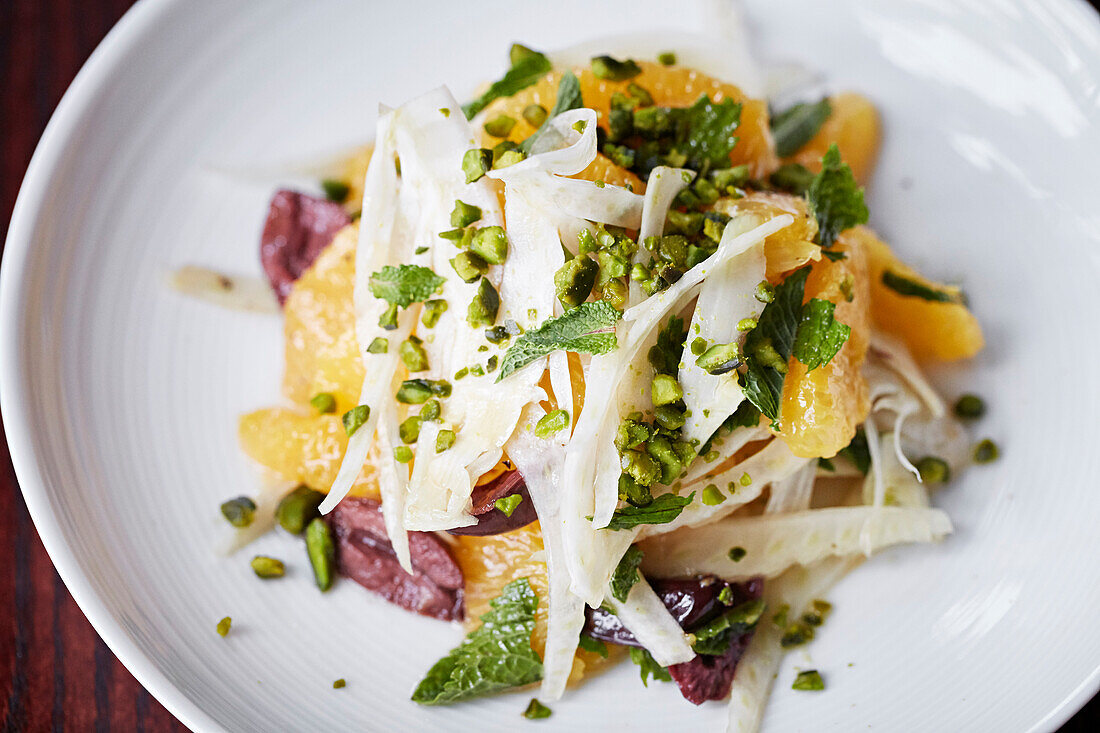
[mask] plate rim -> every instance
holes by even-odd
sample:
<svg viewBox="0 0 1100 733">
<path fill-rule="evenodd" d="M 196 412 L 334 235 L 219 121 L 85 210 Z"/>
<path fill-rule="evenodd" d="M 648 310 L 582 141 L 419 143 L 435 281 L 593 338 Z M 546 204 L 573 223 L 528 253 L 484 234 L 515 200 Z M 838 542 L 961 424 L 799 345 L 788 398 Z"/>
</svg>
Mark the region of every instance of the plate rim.
<svg viewBox="0 0 1100 733">
<path fill-rule="evenodd" d="M 9 224 L 0 271 L 0 413 L 17 481 L 33 523 L 55 568 L 82 613 L 117 659 L 160 704 L 189 729 L 207 731 L 226 730 L 163 672 L 124 629 L 83 572 L 67 537 L 63 533 L 47 495 L 34 442 L 27 427 L 32 423 L 28 403 L 19 388 L 26 382 L 21 352 L 27 296 L 25 273 L 32 249 L 34 228 L 67 141 L 116 69 L 151 28 L 174 7 L 185 0 L 138 0 L 97 45 L 64 93 L 37 144 L 19 189 Z M 1100 692 L 1100 659 L 1095 669 L 1044 716 L 1032 725 L 1028 733 L 1055 732 Z M 1085 0 L 1054 0 L 1048 10 L 1075 8 L 1089 13 L 1100 24 L 1099 10 Z"/>
<path fill-rule="evenodd" d="M 0 413 L 16 479 L 30 515 L 50 559 L 74 601 L 104 643 L 140 684 L 182 724 L 191 730 L 216 731 L 225 729 L 181 690 L 129 636 L 82 571 L 69 541 L 63 533 L 45 490 L 31 433 L 29 406 L 20 389 L 25 382 L 22 349 L 27 293 L 25 273 L 32 249 L 35 224 L 66 144 L 104 85 L 141 39 L 180 0 L 137 0 L 94 49 L 64 93 L 41 135 L 20 186 L 7 231 L 0 273 Z"/>
</svg>

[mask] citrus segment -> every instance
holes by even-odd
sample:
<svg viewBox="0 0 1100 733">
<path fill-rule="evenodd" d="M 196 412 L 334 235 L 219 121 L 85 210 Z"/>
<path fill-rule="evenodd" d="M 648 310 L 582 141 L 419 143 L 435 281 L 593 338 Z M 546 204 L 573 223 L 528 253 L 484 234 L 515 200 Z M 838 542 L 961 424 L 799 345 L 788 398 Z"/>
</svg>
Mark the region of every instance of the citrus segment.
<svg viewBox="0 0 1100 733">
<path fill-rule="evenodd" d="M 285 368 L 283 384 L 284 394 L 294 402 L 307 406 L 312 397 L 321 392 L 333 393 L 337 401 L 337 414 L 356 406 L 363 379 L 363 371 L 355 332 L 353 302 L 355 250 L 358 236 L 358 224 L 352 224 L 339 232 L 333 241 L 296 283 L 284 306 Z"/>
<path fill-rule="evenodd" d="M 346 449 L 347 439 L 339 414 L 312 415 L 285 408 L 265 408 L 243 415 L 238 423 L 238 435 L 242 448 L 248 456 L 287 481 L 304 484 L 318 491 L 327 493 L 335 479 Z M 353 487 L 353 494 L 377 498 L 378 494 L 372 460 L 368 461 Z"/>
<path fill-rule="evenodd" d="M 877 110 L 867 98 L 855 93 L 843 93 L 830 97 L 832 113 L 813 138 L 795 154 L 783 160 L 784 163 L 799 163 L 815 173 L 820 171 L 822 158 L 832 143 L 837 144 L 844 162 L 848 164 L 859 182 L 865 184 L 873 172 L 881 139 L 880 120 Z"/>
<path fill-rule="evenodd" d="M 826 257 L 814 263 L 806 282 L 804 303 L 814 297 L 835 303 L 834 319 L 850 327 L 850 335 L 838 353 L 826 364 L 811 371 L 794 357 L 789 360 L 780 410 L 781 436 L 795 455 L 806 457 L 831 457 L 850 443 L 858 425 L 864 421 L 869 410 L 868 388 L 860 370 L 870 341 L 870 301 L 867 256 L 861 239 L 850 231 L 842 234 L 833 250 L 845 254 L 845 258 L 834 261 Z"/>
<path fill-rule="evenodd" d="M 869 272 L 872 303 L 872 313 L 876 327 L 903 339 L 916 359 L 946 361 L 972 357 L 984 347 L 984 340 L 981 328 L 976 318 L 962 303 L 937 302 L 900 294 L 883 283 L 883 274 L 888 271 L 931 288 L 959 296 L 959 289 L 928 280 L 900 261 L 892 252 L 869 228 L 861 227 L 853 231 L 853 236 L 860 239 L 869 256 Z"/>
<path fill-rule="evenodd" d="M 805 199 L 778 192 L 756 192 L 739 199 L 721 199 L 716 204 L 715 209 L 731 216 L 742 214 L 754 214 L 760 217 L 761 222 L 785 214 L 792 214 L 795 219 L 794 223 L 765 238 L 766 278 L 776 284 L 784 274 L 821 258 L 821 249 L 813 241 L 817 233 L 817 223 L 809 213 Z"/>
</svg>

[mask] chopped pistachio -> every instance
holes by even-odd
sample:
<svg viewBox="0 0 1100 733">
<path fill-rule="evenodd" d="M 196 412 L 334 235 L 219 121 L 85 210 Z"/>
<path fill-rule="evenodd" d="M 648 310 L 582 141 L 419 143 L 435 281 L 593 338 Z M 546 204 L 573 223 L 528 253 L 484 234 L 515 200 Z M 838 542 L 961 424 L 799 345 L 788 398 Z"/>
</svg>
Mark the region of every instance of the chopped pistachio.
<svg viewBox="0 0 1100 733">
<path fill-rule="evenodd" d="M 300 485 L 282 497 L 275 510 L 275 517 L 278 524 L 286 531 L 295 535 L 300 535 L 312 519 L 319 516 L 318 509 L 324 499 L 325 495 L 305 485 Z"/>
<path fill-rule="evenodd" d="M 567 428 L 569 424 L 569 413 L 561 409 L 550 412 L 539 419 L 534 428 L 534 434 L 540 438 L 547 438 Z"/>
<path fill-rule="evenodd" d="M 746 472 L 744 472 L 739 479 L 739 482 L 741 486 L 745 487 L 749 486 L 752 482 L 750 475 Z"/>
<path fill-rule="evenodd" d="M 603 55 L 592 58 L 591 63 L 592 72 L 597 78 L 612 81 L 623 81 L 634 77 L 641 73 L 641 67 L 631 59 L 620 61 L 610 56 Z"/>
<path fill-rule="evenodd" d="M 504 229 L 499 226 L 491 226 L 478 229 L 470 242 L 469 250 L 480 257 L 489 264 L 498 265 L 502 264 L 506 261 L 508 252 L 508 241 Z"/>
<path fill-rule="evenodd" d="M 580 254 L 562 265 L 554 275 L 554 282 L 556 294 L 562 305 L 568 308 L 575 307 L 586 300 L 594 287 L 599 271 L 599 265 L 585 254 Z"/>
<path fill-rule="evenodd" d="M 740 364 L 739 351 L 737 343 L 717 344 L 710 347 L 696 359 L 696 364 L 712 375 L 718 375 L 727 373 L 737 368 Z"/>
<path fill-rule="evenodd" d="M 657 462 L 646 453 L 642 453 L 635 451 L 628 451 L 621 456 L 621 469 L 641 486 L 649 487 L 660 477 L 661 469 Z"/>
<path fill-rule="evenodd" d="M 244 496 L 240 496 L 222 503 L 220 506 L 220 510 L 224 518 L 233 526 L 238 528 L 242 528 L 250 526 L 254 519 L 255 512 L 257 508 L 255 503 L 251 498 Z"/>
<path fill-rule="evenodd" d="M 680 401 L 683 397 L 683 391 L 679 383 L 674 376 L 664 374 L 658 374 L 653 377 L 651 385 L 651 391 L 652 401 L 655 406 L 668 405 Z"/>
<path fill-rule="evenodd" d="M 448 301 L 441 299 L 430 299 L 423 304 L 421 317 L 421 321 L 425 327 L 432 328 L 437 324 L 441 316 L 448 308 Z"/>
<path fill-rule="evenodd" d="M 616 448 L 620 451 L 630 450 L 638 447 L 645 443 L 652 434 L 650 428 L 638 420 L 634 420 L 629 417 L 620 423 L 614 442 Z"/>
<path fill-rule="evenodd" d="M 733 604 L 735 599 L 732 588 L 726 584 L 718 594 L 718 600 L 724 605 L 729 606 Z"/>
<path fill-rule="evenodd" d="M 511 338 L 511 335 L 505 326 L 496 326 L 485 330 L 484 334 L 487 341 L 493 344 L 499 344 Z"/>
<path fill-rule="evenodd" d="M 426 371 L 429 367 L 429 362 L 427 353 L 422 344 L 423 342 L 417 336 L 409 336 L 409 338 L 402 342 L 399 347 L 399 354 L 404 364 L 409 372 L 415 372 Z"/>
<path fill-rule="evenodd" d="M 552 714 L 551 709 L 544 705 L 536 698 L 532 698 L 522 716 L 530 720 L 549 718 Z"/>
<path fill-rule="evenodd" d="M 633 506 L 638 507 L 646 506 L 653 502 L 653 498 L 649 488 L 639 484 L 629 475 L 623 472 L 618 479 L 618 498 Z"/>
<path fill-rule="evenodd" d="M 321 181 L 321 187 L 327 199 L 339 203 L 343 203 L 347 198 L 350 192 L 350 185 L 346 182 L 341 180 L 328 178 Z"/>
<path fill-rule="evenodd" d="M 443 429 L 438 432 L 435 444 L 435 449 L 437 453 L 441 453 L 449 449 L 454 443 L 456 439 L 456 435 L 455 432 L 449 429 Z"/>
<path fill-rule="evenodd" d="M 370 414 L 370 407 L 367 405 L 359 405 L 344 413 L 342 417 L 342 423 L 346 433 L 350 437 L 365 423 L 368 421 Z"/>
<path fill-rule="evenodd" d="M 737 330 L 745 332 L 753 330 L 759 324 L 755 318 L 742 318 L 737 325 Z"/>
<path fill-rule="evenodd" d="M 513 494 L 497 499 L 494 503 L 494 507 L 504 513 L 506 517 L 511 517 L 513 513 L 523 499 L 522 494 Z"/>
<path fill-rule="evenodd" d="M 765 280 L 759 283 L 756 288 L 754 294 L 757 300 L 763 303 L 770 303 L 774 298 L 775 288 Z"/>
<path fill-rule="evenodd" d="M 336 407 L 336 400 L 334 394 L 327 392 L 322 392 L 315 395 L 310 400 L 311 406 L 320 414 L 329 414 L 335 411 Z"/>
<path fill-rule="evenodd" d="M 346 685 L 346 681 L 343 677 L 333 682 L 333 689 L 343 689 Z"/>
<path fill-rule="evenodd" d="M 832 604 L 826 601 L 819 599 L 815 599 L 811 603 L 807 610 L 802 617 L 802 621 L 810 626 L 817 627 L 821 626 L 832 609 Z"/>
<path fill-rule="evenodd" d="M 785 628 L 780 641 L 781 647 L 786 649 L 802 645 L 812 640 L 815 635 L 814 627 L 799 621 L 788 624 Z"/>
<path fill-rule="evenodd" d="M 701 496 L 703 504 L 710 506 L 721 504 L 726 500 L 726 496 L 721 491 L 716 484 L 709 484 L 704 488 Z"/>
<path fill-rule="evenodd" d="M 654 411 L 654 418 L 656 423 L 661 427 L 667 430 L 677 430 L 683 427 L 686 422 L 686 416 L 685 411 L 675 405 L 662 405 L 656 407 Z"/>
<path fill-rule="evenodd" d="M 679 477 L 683 470 L 684 466 L 679 456 L 672 446 L 672 441 L 662 435 L 656 435 L 646 442 L 646 453 L 655 460 L 660 469 L 659 483 L 670 485 Z"/>
<path fill-rule="evenodd" d="M 399 425 L 399 435 L 402 442 L 406 444 L 412 444 L 417 442 L 419 435 L 422 419 L 418 416 L 410 416 Z"/>
<path fill-rule="evenodd" d="M 728 555 L 729 559 L 735 562 L 739 562 L 746 556 L 747 552 L 744 547 L 736 546 L 729 550 Z"/>
<path fill-rule="evenodd" d="M 634 110 L 632 123 L 634 131 L 644 137 L 652 139 L 660 137 L 668 133 L 673 128 L 673 122 L 671 112 L 668 108 L 652 106 Z"/>
<path fill-rule="evenodd" d="M 532 127 L 539 128 L 546 120 L 548 116 L 548 112 L 545 107 L 537 104 L 532 104 L 525 107 L 522 112 L 522 116 Z"/>
<path fill-rule="evenodd" d="M 383 314 L 379 317 L 379 326 L 386 330 L 395 330 L 397 326 L 398 307 L 395 303 L 391 303 Z"/>
<path fill-rule="evenodd" d="M 464 378 L 469 375 L 469 367 L 464 367 L 455 372 L 454 378 L 456 381 Z"/>
<path fill-rule="evenodd" d="M 691 353 L 696 356 L 702 355 L 705 351 L 707 342 L 705 338 L 701 337 L 697 337 L 691 342 L 690 349 Z"/>
<path fill-rule="evenodd" d="M 250 564 L 255 574 L 262 579 L 271 579 L 285 576 L 285 564 L 280 560 L 266 556 L 258 555 L 252 558 Z"/>
<path fill-rule="evenodd" d="M 219 636 L 223 637 L 223 638 L 227 636 L 231 628 L 232 619 L 228 615 L 217 622 L 216 630 Z"/>
<path fill-rule="evenodd" d="M 820 673 L 816 670 L 807 670 L 798 673 L 792 685 L 792 689 L 802 691 L 820 691 L 826 689 Z"/>
<path fill-rule="evenodd" d="M 467 151 L 464 155 L 462 163 L 462 169 L 465 175 L 465 179 L 466 183 L 472 183 L 483 177 L 492 167 L 492 151 L 482 148 L 475 148 Z"/>
<path fill-rule="evenodd" d="M 450 216 L 450 222 L 453 227 L 460 228 L 466 227 L 480 220 L 482 216 L 482 210 L 478 207 L 474 205 L 468 204 L 460 200 L 456 200 L 454 208 Z"/>
<path fill-rule="evenodd" d="M 749 165 L 743 164 L 731 168 L 715 170 L 711 172 L 711 178 L 714 184 L 719 191 L 727 194 L 732 193 L 736 189 L 742 187 L 748 182 L 750 175 Z"/>
<path fill-rule="evenodd" d="M 441 403 L 436 399 L 431 399 L 423 405 L 418 415 L 422 421 L 432 421 L 437 420 L 441 417 L 442 409 Z"/>
<path fill-rule="evenodd" d="M 507 115 L 500 114 L 485 123 L 483 127 L 486 133 L 497 138 L 506 138 L 511 132 L 517 120 Z"/>
<path fill-rule="evenodd" d="M 396 399 L 399 403 L 406 404 L 423 404 L 431 397 L 432 393 L 430 384 L 427 380 L 421 379 L 404 380 L 396 393 Z"/>
<path fill-rule="evenodd" d="M 519 150 L 507 150 L 494 158 L 493 169 L 501 169 L 509 167 L 518 163 L 525 159 L 525 154 Z"/>
<path fill-rule="evenodd" d="M 367 348 L 368 353 L 375 354 L 384 354 L 388 352 L 388 339 L 381 337 L 375 337 Z"/>
<path fill-rule="evenodd" d="M 331 528 L 325 520 L 316 516 L 307 526 L 305 535 L 307 552 L 317 586 L 322 592 L 326 591 L 331 587 L 335 573 L 336 558 L 335 541 Z"/>
<path fill-rule="evenodd" d="M 974 451 L 974 460 L 978 463 L 988 463 L 996 460 L 999 456 L 999 448 L 991 439 L 984 439 L 976 445 Z"/>
<path fill-rule="evenodd" d="M 469 236 L 468 230 L 464 228 L 455 228 L 438 233 L 438 237 L 453 242 L 457 245 L 466 237 Z M 452 222 L 454 219 L 454 214 L 452 214 Z"/>
<path fill-rule="evenodd" d="M 976 419 L 982 417 L 985 412 L 985 405 L 983 400 L 978 396 L 971 394 L 965 394 L 959 398 L 954 407 L 955 414 L 962 419 Z"/>
<path fill-rule="evenodd" d="M 670 51 L 666 52 L 658 53 L 657 59 L 659 63 L 665 66 L 671 66 L 677 64 L 677 58 L 675 53 Z"/>
<path fill-rule="evenodd" d="M 405 464 L 411 462 L 414 456 L 413 451 L 406 445 L 402 445 L 394 448 L 393 453 L 394 458 L 397 462 Z"/>
<path fill-rule="evenodd" d="M 456 257 L 450 260 L 451 265 L 463 282 L 471 283 L 479 279 L 488 272 L 488 265 L 478 254 L 468 251 L 464 251 L 459 253 Z"/>
<path fill-rule="evenodd" d="M 480 282 L 476 293 L 467 310 L 467 323 L 474 328 L 481 326 L 494 326 L 500 304 L 499 294 L 490 282 L 483 278 Z"/>
<path fill-rule="evenodd" d="M 922 482 L 933 484 L 945 483 L 950 480 L 950 467 L 944 460 L 934 456 L 928 456 L 919 460 L 915 465 L 920 475 Z"/>
</svg>

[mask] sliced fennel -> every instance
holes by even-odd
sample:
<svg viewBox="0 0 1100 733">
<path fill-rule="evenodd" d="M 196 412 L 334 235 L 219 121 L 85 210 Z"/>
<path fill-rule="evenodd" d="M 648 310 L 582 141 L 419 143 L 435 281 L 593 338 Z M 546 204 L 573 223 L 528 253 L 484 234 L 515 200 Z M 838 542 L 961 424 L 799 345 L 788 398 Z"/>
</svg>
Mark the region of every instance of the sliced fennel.
<svg viewBox="0 0 1100 733">
<path fill-rule="evenodd" d="M 696 173 L 692 170 L 658 166 L 651 171 L 647 183 L 637 240 L 640 246 L 635 254 L 634 263 L 640 263 L 646 250 L 641 246 L 648 237 L 662 235 L 669 210 L 676 195 L 694 180 Z M 646 298 L 638 281 L 632 280 L 629 285 L 628 305 L 636 305 Z"/>
<path fill-rule="evenodd" d="M 765 305 L 753 295 L 765 276 L 764 245 L 760 241 L 713 270 L 704 282 L 693 313 L 679 373 L 679 380 L 684 392 L 684 401 L 687 408 L 687 420 L 681 431 L 685 441 L 705 442 L 744 399 L 735 372 L 713 376 L 697 364 L 691 343 L 698 338 L 705 339 L 707 346 L 742 341 L 738 325 L 744 319 L 756 319 Z M 739 227 L 739 218 L 727 223 L 727 229 Z"/>
<path fill-rule="evenodd" d="M 728 580 L 746 580 L 755 576 L 774 577 L 795 564 L 807 565 L 831 557 L 867 554 L 895 544 L 937 541 L 953 531 L 948 515 L 937 509 L 890 507 L 832 507 L 787 514 L 727 519 L 695 529 L 680 532 L 649 541 L 642 547 L 647 552 L 642 570 L 658 577 L 672 577 L 702 573 L 712 573 Z M 745 548 L 746 554 L 738 561 L 731 560 L 728 553 L 734 546 Z"/>
<path fill-rule="evenodd" d="M 520 425 L 507 444 L 507 453 L 523 477 L 539 518 L 548 577 L 549 597 L 546 601 L 547 615 L 547 635 L 543 658 L 543 676 L 540 697 L 547 701 L 559 699 L 563 694 L 571 671 L 579 636 L 585 621 L 584 602 L 569 590 L 570 581 L 565 561 L 561 534 L 559 485 L 564 453 L 560 445 L 550 440 L 538 439 L 532 431 L 542 411 L 532 404 L 527 407 Z"/>
<path fill-rule="evenodd" d="M 775 623 L 759 623 L 745 653 L 739 661 L 732 685 L 728 708 L 727 733 L 755 733 L 759 728 L 772 686 L 785 652 L 780 643 L 784 630 Z M 786 605 L 792 618 L 799 618 L 807 609 L 812 601 L 823 596 L 841 578 L 859 564 L 859 558 L 827 558 L 808 567 L 793 567 L 765 585 L 764 598 L 771 612 Z"/>
<path fill-rule="evenodd" d="M 696 656 L 684 632 L 646 580 L 640 577 L 632 587 L 625 602 L 618 602 L 612 599 L 609 591 L 604 602 L 633 634 L 641 645 L 648 650 L 658 664 L 665 666 L 689 661 Z"/>
</svg>

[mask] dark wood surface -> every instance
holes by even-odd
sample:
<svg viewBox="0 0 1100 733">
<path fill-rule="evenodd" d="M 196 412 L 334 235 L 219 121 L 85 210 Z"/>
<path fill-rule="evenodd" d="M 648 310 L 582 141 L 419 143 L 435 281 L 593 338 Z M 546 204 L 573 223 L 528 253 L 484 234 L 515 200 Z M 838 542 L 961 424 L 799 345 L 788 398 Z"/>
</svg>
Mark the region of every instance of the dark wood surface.
<svg viewBox="0 0 1100 733">
<path fill-rule="evenodd" d="M 0 427 L 0 650 L 0 690 L 4 731 L 180 731 L 187 730 L 137 683 L 91 628 L 56 573 L 31 522 L 17 484 L 4 436 Z M 57 102 L 89 54 L 129 6 L 131 0 L 0 0 L 0 248 L 6 236 L 7 226 L 22 177 L 37 142 Z M 1095 718 L 1100 715 L 1100 703 L 1095 700 L 1062 731 L 1097 730 Z"/>
</svg>

